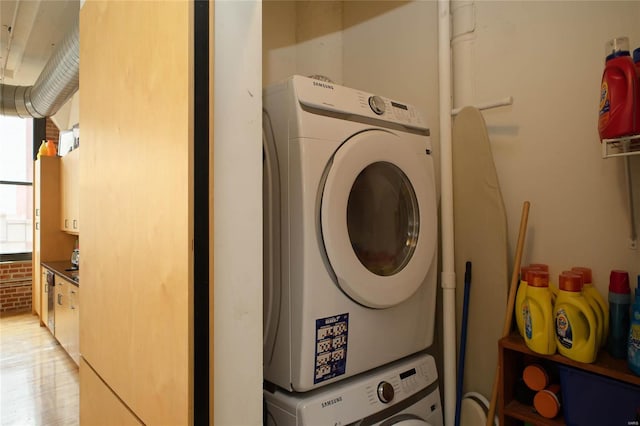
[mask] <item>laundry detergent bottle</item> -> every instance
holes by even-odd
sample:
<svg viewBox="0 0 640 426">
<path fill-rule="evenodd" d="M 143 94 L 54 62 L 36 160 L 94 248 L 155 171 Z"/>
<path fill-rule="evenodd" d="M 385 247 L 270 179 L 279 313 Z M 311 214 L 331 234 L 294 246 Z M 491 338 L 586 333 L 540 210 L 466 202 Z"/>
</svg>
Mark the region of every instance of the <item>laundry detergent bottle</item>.
<svg viewBox="0 0 640 426">
<path fill-rule="evenodd" d="M 600 139 L 611 139 L 640 133 L 640 109 L 637 104 L 640 100 L 640 87 L 635 66 L 629 51 L 629 40 L 626 36 L 609 40 L 606 45 L 606 61 L 601 83 L 601 89 L 598 126 Z"/>
<path fill-rule="evenodd" d="M 552 304 L 554 304 L 558 293 L 558 289 L 557 285 L 553 282 L 550 275 L 548 286 L 551 293 L 552 299 Z M 549 272 L 549 267 L 547 264 L 537 263 L 531 263 L 533 264 L 529 264 L 530 268 L 535 269 L 542 270 L 546 272 Z"/>
<path fill-rule="evenodd" d="M 527 275 L 530 269 L 530 266 L 522 266 L 520 274 L 520 281 L 516 295 L 515 304 L 515 310 L 514 314 L 516 321 L 517 328 L 521 336 L 524 337 L 524 325 L 523 306 L 526 295 L 527 287 L 528 289 Z"/>
<path fill-rule="evenodd" d="M 597 347 L 602 347 L 606 345 L 609 327 L 609 313 L 608 304 L 592 282 L 592 272 L 590 268 L 586 267 L 572 267 L 571 272 L 576 273 L 582 276 L 583 282 L 582 293 L 593 309 L 598 322 L 599 342 Z"/>
<path fill-rule="evenodd" d="M 549 280 L 549 276 L 548 272 L 537 270 L 529 270 L 527 275 L 528 285 L 523 303 L 524 336 L 525 344 L 533 351 L 540 354 L 549 355 L 556 353 L 556 344 L 554 336 L 554 328 L 553 311 L 551 299 L 551 293 L 548 287 Z"/>
<path fill-rule="evenodd" d="M 597 356 L 598 349 L 597 342 L 597 325 L 595 315 L 590 305 L 582 294 L 582 276 L 571 273 L 562 273 L 559 277 L 559 292 L 554 309 L 555 325 L 555 336 L 558 352 L 564 356 L 579 362 L 590 363 L 594 362 Z"/>
<path fill-rule="evenodd" d="M 628 344 L 628 363 L 629 369 L 633 371 L 635 374 L 640 376 L 640 274 L 637 277 L 637 286 L 635 290 L 635 301 L 632 308 Z"/>
<path fill-rule="evenodd" d="M 627 348 L 630 321 L 630 289 L 628 272 L 621 270 L 612 270 L 610 274 L 609 292 L 608 297 L 610 318 L 609 323 L 610 327 L 607 345 L 607 349 L 611 357 L 625 359 L 628 353 Z"/>
</svg>

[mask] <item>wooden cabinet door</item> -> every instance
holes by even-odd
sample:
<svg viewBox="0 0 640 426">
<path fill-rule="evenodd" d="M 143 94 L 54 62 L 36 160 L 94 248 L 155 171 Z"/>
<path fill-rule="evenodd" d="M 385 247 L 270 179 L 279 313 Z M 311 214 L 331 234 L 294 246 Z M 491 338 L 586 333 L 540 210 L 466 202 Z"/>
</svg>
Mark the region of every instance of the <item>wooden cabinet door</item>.
<svg viewBox="0 0 640 426">
<path fill-rule="evenodd" d="M 54 304 L 55 308 L 55 330 L 54 335 L 63 348 L 68 352 L 70 328 L 70 316 L 68 300 L 68 288 L 70 285 L 67 281 L 56 275 L 55 278 L 55 300 Z"/>
<path fill-rule="evenodd" d="M 38 270 L 41 270 L 40 274 L 35 273 L 36 268 L 33 269 L 33 273 L 34 279 L 38 274 L 40 278 L 40 292 L 41 312 L 40 317 L 41 325 L 47 327 L 48 325 L 48 292 L 49 290 L 47 282 L 47 270 L 40 267 L 38 261 Z"/>
<path fill-rule="evenodd" d="M 36 314 L 42 319 L 41 299 L 42 289 L 42 285 L 40 269 L 40 264 L 39 255 L 34 254 L 31 256 L 33 257 L 32 264 L 32 312 Z"/>
<path fill-rule="evenodd" d="M 69 317 L 68 352 L 72 359 L 78 364 L 80 362 L 79 339 L 79 288 L 72 284 L 68 285 L 69 298 L 68 296 Z"/>
<path fill-rule="evenodd" d="M 80 149 L 75 149 L 61 158 L 61 197 L 62 201 L 61 214 L 61 229 L 66 232 L 74 234 L 79 234 L 79 184 L 78 180 L 79 176 L 79 163 Z"/>
</svg>

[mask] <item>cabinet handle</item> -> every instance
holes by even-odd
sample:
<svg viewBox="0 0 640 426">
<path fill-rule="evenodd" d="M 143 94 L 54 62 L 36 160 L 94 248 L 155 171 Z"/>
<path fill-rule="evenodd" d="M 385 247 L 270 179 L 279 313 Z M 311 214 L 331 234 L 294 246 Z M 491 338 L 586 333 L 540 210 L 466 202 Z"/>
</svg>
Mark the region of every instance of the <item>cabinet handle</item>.
<svg viewBox="0 0 640 426">
<path fill-rule="evenodd" d="M 64 224 L 64 228 L 68 228 L 69 227 L 68 224 L 68 219 L 65 219 Z"/>
<path fill-rule="evenodd" d="M 45 283 L 44 290 L 45 293 L 48 293 L 48 283 Z"/>
<path fill-rule="evenodd" d="M 58 304 L 61 305 L 62 305 L 61 298 L 62 298 L 62 294 L 58 294 L 57 300 L 58 298 Z"/>
<path fill-rule="evenodd" d="M 73 222 L 73 229 L 77 229 L 77 220 L 74 219 Z"/>
<path fill-rule="evenodd" d="M 36 230 L 39 230 L 39 222 L 36 222 L 35 227 Z"/>
<path fill-rule="evenodd" d="M 38 208 L 36 208 L 35 213 L 36 217 L 39 217 L 40 209 Z"/>
</svg>

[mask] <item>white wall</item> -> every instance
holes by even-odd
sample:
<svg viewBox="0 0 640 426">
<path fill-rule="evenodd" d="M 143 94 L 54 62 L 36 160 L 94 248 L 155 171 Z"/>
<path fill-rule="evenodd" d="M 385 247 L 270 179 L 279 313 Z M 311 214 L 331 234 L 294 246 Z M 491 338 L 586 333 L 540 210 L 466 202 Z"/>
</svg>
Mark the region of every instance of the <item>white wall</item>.
<svg viewBox="0 0 640 426">
<path fill-rule="evenodd" d="M 267 0 L 263 2 L 262 62 L 263 86 L 267 86 L 275 82 L 283 80 L 297 72 L 296 59 L 296 7 L 294 1 Z"/>
<path fill-rule="evenodd" d="M 261 119 L 262 93 L 260 57 L 261 41 L 261 2 L 215 2 L 214 191 L 214 334 L 214 423 L 221 425 L 257 425 L 262 423 L 262 189 L 262 123 Z"/>
<path fill-rule="evenodd" d="M 291 1 L 269 0 L 263 2 L 263 82 L 265 86 L 284 79 L 294 74 L 324 76 L 337 83 L 342 85 L 342 1 Z"/>
<path fill-rule="evenodd" d="M 51 116 L 52 120 L 60 130 L 66 130 L 71 129 L 74 125 L 79 123 L 79 91 L 77 91 L 56 113 L 55 115 Z"/>
<path fill-rule="evenodd" d="M 509 239 L 512 259 L 517 236 L 523 200 L 532 201 L 523 263 L 549 263 L 552 277 L 573 266 L 587 266 L 593 268 L 595 285 L 605 297 L 610 269 L 623 269 L 631 272 L 633 281 L 640 272 L 640 251 L 629 249 L 630 229 L 623 176 L 623 161 L 618 159 L 602 159 L 597 127 L 600 84 L 604 63 L 604 44 L 608 39 L 621 35 L 629 36 L 633 47 L 640 47 L 640 3 L 604 1 L 592 2 L 516 2 L 480 1 L 475 3 L 476 27 L 471 54 L 471 84 L 454 83 L 455 87 L 469 87 L 472 92 L 465 95 L 477 103 L 510 95 L 514 97 L 514 106 L 484 112 L 509 221 Z M 640 211 L 640 157 L 631 158 L 634 175 L 636 212 Z M 636 226 L 640 226 L 640 218 L 636 216 Z"/>
</svg>

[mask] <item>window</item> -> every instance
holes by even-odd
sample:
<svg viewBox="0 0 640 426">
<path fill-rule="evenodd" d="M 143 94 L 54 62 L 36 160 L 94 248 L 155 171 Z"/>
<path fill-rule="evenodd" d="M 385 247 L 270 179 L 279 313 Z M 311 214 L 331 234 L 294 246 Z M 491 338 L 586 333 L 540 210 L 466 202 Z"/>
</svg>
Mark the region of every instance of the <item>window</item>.
<svg viewBox="0 0 640 426">
<path fill-rule="evenodd" d="M 33 120 L 15 117 L 0 116 L 0 260 L 12 260 L 27 259 L 31 257 L 32 248 L 33 176 Z"/>
</svg>

